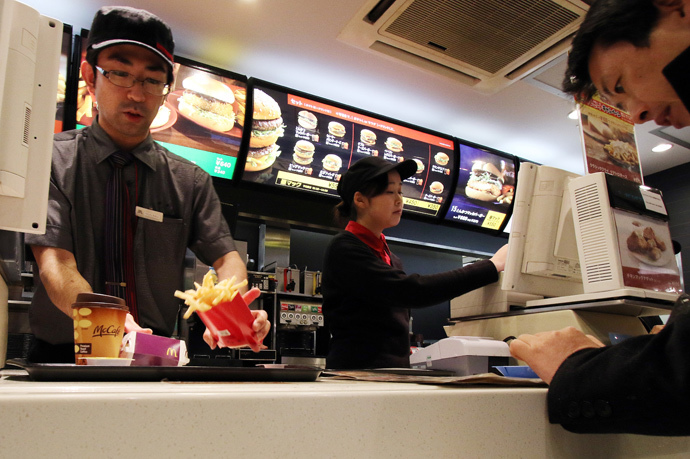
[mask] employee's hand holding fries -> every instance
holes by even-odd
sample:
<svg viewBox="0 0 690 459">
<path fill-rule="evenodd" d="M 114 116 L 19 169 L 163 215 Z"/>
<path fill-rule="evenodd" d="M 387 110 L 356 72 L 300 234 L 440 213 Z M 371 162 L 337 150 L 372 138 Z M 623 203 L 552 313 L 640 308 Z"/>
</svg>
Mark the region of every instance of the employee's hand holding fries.
<svg viewBox="0 0 690 459">
<path fill-rule="evenodd" d="M 195 282 L 196 290 L 176 291 L 175 296 L 184 300 L 189 307 L 183 317 L 188 319 L 194 311 L 207 312 L 222 302 L 233 300 L 247 284 L 247 280 L 235 283 L 236 277 L 215 282 L 215 276 L 211 270 L 204 277 L 201 285 Z M 270 323 L 266 312 L 262 310 L 250 310 L 253 317 L 252 329 L 256 339 L 260 344 L 270 331 Z M 217 340 L 207 328 L 203 335 L 203 340 L 214 350 L 219 344 Z M 253 289 L 241 296 L 247 306 L 258 297 L 260 293 L 258 289 Z"/>
<path fill-rule="evenodd" d="M 251 310 L 251 312 L 254 317 L 254 321 L 252 327 L 253 330 L 256 334 L 256 339 L 261 342 L 267 335 L 270 330 L 270 323 L 266 311 L 262 310 Z M 203 335 L 204 341 L 208 344 L 211 349 L 215 349 L 218 345 L 218 341 L 213 337 L 208 329 L 206 329 Z M 263 350 L 267 348 L 265 345 L 262 345 Z"/>
</svg>

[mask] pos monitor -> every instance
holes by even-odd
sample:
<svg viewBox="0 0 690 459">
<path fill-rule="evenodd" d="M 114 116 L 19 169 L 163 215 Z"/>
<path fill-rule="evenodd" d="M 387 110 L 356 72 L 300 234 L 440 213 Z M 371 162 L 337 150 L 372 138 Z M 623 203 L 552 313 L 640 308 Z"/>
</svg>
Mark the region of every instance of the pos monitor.
<svg viewBox="0 0 690 459">
<path fill-rule="evenodd" d="M 63 26 L 60 22 L 42 15 L 36 10 L 14 0 L 0 0 L 0 229 L 20 232 L 45 233 L 52 148 L 53 131 L 55 127 L 56 103 Z M 8 292 L 4 278 L 0 275 L 0 368 L 4 366 L 7 348 L 8 326 Z"/>
<path fill-rule="evenodd" d="M 527 307 L 561 305 L 624 299 L 637 301 L 634 307 L 623 307 L 615 312 L 627 315 L 646 315 L 659 313 L 655 305 L 666 307 L 675 301 L 680 292 L 680 276 L 673 252 L 666 210 L 660 191 L 614 176 L 600 173 L 581 176 L 552 167 L 523 163 L 520 168 L 515 210 L 502 286 L 503 290 L 540 295 L 545 299 L 529 301 Z"/>
<path fill-rule="evenodd" d="M 584 293 L 572 213 L 567 196 L 567 183 L 579 175 L 567 171 L 547 166 L 541 166 L 527 162 L 520 165 L 513 215 L 509 240 L 509 248 L 502 283 L 502 290 L 545 297 L 561 297 Z"/>
<path fill-rule="evenodd" d="M 13 0 L 0 0 L 0 229 L 23 232 L 40 233 L 45 232 L 53 132 L 55 127 L 56 103 L 63 25 L 58 21 L 41 15 L 38 11 Z"/>
<path fill-rule="evenodd" d="M 400 162 L 411 158 L 418 164 L 417 173 L 403 182 L 404 213 L 437 219 L 452 190 L 457 157 L 453 137 L 391 119 L 359 109 L 263 81 L 251 79 L 248 103 L 247 118 L 252 120 L 251 134 L 242 157 L 244 161 L 242 181 L 285 190 L 293 190 L 320 195 L 337 197 L 337 185 L 342 174 L 357 160 L 370 156 L 378 156 L 390 162 Z"/>
</svg>

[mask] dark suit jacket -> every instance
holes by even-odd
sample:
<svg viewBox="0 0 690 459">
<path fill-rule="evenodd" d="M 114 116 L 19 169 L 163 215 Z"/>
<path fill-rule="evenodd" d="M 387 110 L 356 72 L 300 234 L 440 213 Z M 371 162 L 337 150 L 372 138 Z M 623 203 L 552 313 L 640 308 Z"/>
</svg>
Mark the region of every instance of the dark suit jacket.
<svg viewBox="0 0 690 459">
<path fill-rule="evenodd" d="M 560 423 L 568 430 L 581 433 L 633 433 L 655 435 L 690 435 L 690 312 L 681 313 L 657 335 L 648 335 L 631 338 L 618 345 L 580 351 L 567 358 L 555 374 L 548 391 L 548 406 L 549 418 L 552 423 Z M 690 85 L 687 78 L 690 73 L 690 47 L 666 67 L 663 73 L 680 97 L 686 107 L 690 112 Z"/>
<path fill-rule="evenodd" d="M 658 335 L 647 335 L 630 338 L 619 344 L 602 348 L 582 350 L 569 357 L 558 370 L 551 383 L 548 394 L 548 404 L 549 418 L 552 423 L 560 423 L 568 430 L 580 433 L 633 433 L 653 435 L 690 435 L 690 313 L 685 313 L 669 324 Z"/>
</svg>

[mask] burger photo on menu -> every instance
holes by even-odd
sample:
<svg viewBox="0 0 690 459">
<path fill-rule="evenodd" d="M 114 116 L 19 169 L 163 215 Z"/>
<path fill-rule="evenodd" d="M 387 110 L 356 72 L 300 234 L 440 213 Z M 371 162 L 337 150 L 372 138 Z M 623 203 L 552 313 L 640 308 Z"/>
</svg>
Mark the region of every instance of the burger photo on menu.
<svg viewBox="0 0 690 459">
<path fill-rule="evenodd" d="M 465 193 L 468 198 L 489 202 L 496 202 L 502 194 L 504 180 L 501 171 L 492 163 L 481 161 L 474 161 L 472 167 L 471 172 L 465 188 Z"/>
<path fill-rule="evenodd" d="M 437 181 L 433 181 L 429 187 L 430 192 L 434 194 L 439 194 L 443 192 L 444 190 L 444 186 L 441 182 Z"/>
<path fill-rule="evenodd" d="M 447 154 L 443 152 L 437 152 L 434 156 L 434 160 L 437 164 L 441 166 L 445 166 L 448 165 L 450 159 L 448 155 L 449 154 Z"/>
<path fill-rule="evenodd" d="M 332 154 L 327 154 L 322 161 L 323 167 L 326 170 L 330 172 L 337 172 L 341 169 L 342 165 L 342 159 L 338 155 Z"/>
<path fill-rule="evenodd" d="M 294 149 L 293 159 L 296 164 L 304 165 L 308 165 L 312 163 L 315 147 L 313 143 L 305 140 L 300 140 L 296 142 Z"/>
<path fill-rule="evenodd" d="M 328 127 L 328 132 L 332 135 L 336 137 L 344 137 L 346 133 L 345 127 L 342 123 L 335 121 L 330 121 Z"/>
<path fill-rule="evenodd" d="M 375 145 L 377 138 L 376 133 L 368 129 L 362 129 L 360 133 L 360 140 L 364 145 L 371 146 Z"/>
<path fill-rule="evenodd" d="M 403 146 L 402 142 L 398 139 L 394 137 L 388 137 L 385 143 L 386 148 L 389 150 L 393 152 L 402 152 L 403 150 Z"/>
<path fill-rule="evenodd" d="M 248 152 L 245 168 L 245 171 L 251 172 L 261 171 L 273 165 L 277 157 L 280 156 L 280 147 L 276 144 L 272 144 L 265 147 L 254 148 L 250 148 Z"/>
<path fill-rule="evenodd" d="M 253 93 L 253 116 L 252 129 L 250 139 L 250 147 L 255 148 L 264 147 L 275 143 L 283 134 L 284 127 L 281 108 L 273 98 L 260 89 L 255 89 Z"/>
<path fill-rule="evenodd" d="M 312 113 L 306 110 L 301 110 L 298 114 L 298 119 L 297 117 L 298 124 L 307 130 L 312 131 L 316 129 L 318 124 L 317 117 Z"/>
<path fill-rule="evenodd" d="M 259 89 L 254 89 L 253 96 L 253 114 L 252 127 L 249 145 L 249 149 L 245 166 L 245 171 L 260 171 L 272 166 L 276 159 L 280 154 L 280 149 L 276 142 L 284 134 L 284 127 L 281 108 L 273 98 Z"/>
<path fill-rule="evenodd" d="M 231 130 L 235 123 L 235 113 L 233 107 L 235 99 L 232 89 L 220 81 L 201 74 L 197 74 L 184 79 L 182 83 L 184 90 L 178 101 L 178 112 L 188 119 L 201 126 L 217 132 L 226 132 Z"/>
</svg>

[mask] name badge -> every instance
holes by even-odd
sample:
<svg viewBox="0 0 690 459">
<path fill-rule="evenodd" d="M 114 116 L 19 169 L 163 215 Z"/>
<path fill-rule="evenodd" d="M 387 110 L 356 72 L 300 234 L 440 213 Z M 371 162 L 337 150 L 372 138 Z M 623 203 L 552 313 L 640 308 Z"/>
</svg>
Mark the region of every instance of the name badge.
<svg viewBox="0 0 690 459">
<path fill-rule="evenodd" d="M 163 222 L 163 213 L 150 209 L 143 208 L 136 205 L 135 211 L 135 215 L 140 218 L 142 218 L 153 221 L 159 222 Z"/>
</svg>

